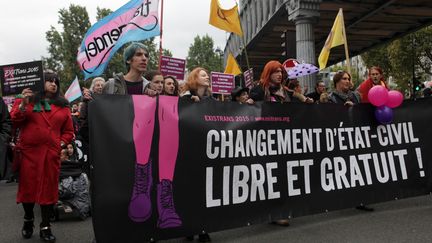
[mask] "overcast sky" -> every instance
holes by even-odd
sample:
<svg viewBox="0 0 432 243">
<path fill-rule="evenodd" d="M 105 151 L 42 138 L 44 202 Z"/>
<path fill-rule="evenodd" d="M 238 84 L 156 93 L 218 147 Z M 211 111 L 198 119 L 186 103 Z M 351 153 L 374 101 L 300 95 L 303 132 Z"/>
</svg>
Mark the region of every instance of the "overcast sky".
<svg viewBox="0 0 432 243">
<path fill-rule="evenodd" d="M 92 26 L 96 20 L 96 7 L 108 8 L 114 11 L 126 3 L 128 0 L 9 0 L 0 0 L 0 29 L 2 34 L 0 38 L 0 65 L 39 60 L 41 56 L 47 56 L 47 49 L 48 43 L 45 37 L 45 32 L 53 25 L 57 30 L 61 30 L 58 20 L 58 11 L 62 8 L 68 8 L 70 4 L 85 6 L 89 14 Z M 182 58 L 186 58 L 189 46 L 193 43 L 193 40 L 196 35 L 202 36 L 206 34 L 212 37 L 215 42 L 215 47 L 219 46 L 222 50 L 225 46 L 227 33 L 208 24 L 210 4 L 210 0 L 164 0 L 164 18 L 163 47 L 172 51 L 174 57 Z M 227 8 L 234 6 L 236 0 L 220 0 L 222 7 Z"/>
</svg>

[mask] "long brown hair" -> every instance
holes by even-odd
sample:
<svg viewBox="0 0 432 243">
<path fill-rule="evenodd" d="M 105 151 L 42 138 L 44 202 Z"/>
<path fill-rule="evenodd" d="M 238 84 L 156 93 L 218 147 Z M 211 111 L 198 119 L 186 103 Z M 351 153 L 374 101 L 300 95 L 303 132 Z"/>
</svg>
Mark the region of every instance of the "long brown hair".
<svg viewBox="0 0 432 243">
<path fill-rule="evenodd" d="M 270 82 L 270 78 L 272 73 L 276 72 L 276 71 L 279 67 L 282 71 L 282 80 L 285 80 L 287 75 L 286 76 L 286 72 L 283 66 L 279 61 L 273 60 L 271 61 L 270 61 L 266 64 L 262 73 L 261 76 L 260 82 L 262 86 L 266 88 L 269 86 Z"/>
<path fill-rule="evenodd" d="M 201 67 L 197 67 L 191 71 L 184 86 L 183 91 L 184 92 L 189 91 L 192 93 L 196 93 L 199 85 L 198 82 L 199 78 L 199 74 L 201 71 L 205 71 L 208 75 L 208 71 L 205 69 Z M 209 96 L 210 94 L 210 90 L 208 88 L 207 92 Z"/>
</svg>

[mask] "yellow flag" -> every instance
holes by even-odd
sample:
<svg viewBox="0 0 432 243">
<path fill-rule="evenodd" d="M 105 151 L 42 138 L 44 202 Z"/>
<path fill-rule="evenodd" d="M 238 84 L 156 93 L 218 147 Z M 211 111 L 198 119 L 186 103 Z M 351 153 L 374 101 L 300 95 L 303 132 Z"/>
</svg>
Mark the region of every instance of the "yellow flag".
<svg viewBox="0 0 432 243">
<path fill-rule="evenodd" d="M 330 33 L 329 34 L 326 41 L 324 46 L 320 54 L 318 59 L 320 70 L 325 68 L 326 67 L 330 52 L 330 49 L 337 46 L 344 44 L 346 44 L 345 41 L 345 31 L 344 25 L 343 14 L 342 9 L 339 9 L 339 11 L 337 15 Z"/>
<path fill-rule="evenodd" d="M 224 73 L 229 74 L 237 75 L 242 73 L 242 72 L 240 68 L 235 59 L 231 53 L 229 53 L 227 60 L 226 68 L 225 69 Z"/>
<path fill-rule="evenodd" d="M 218 0 L 211 0 L 210 16 L 209 23 L 210 24 L 220 29 L 224 30 L 228 32 L 232 32 L 240 36 L 243 36 L 240 20 L 238 12 L 238 8 L 237 4 L 233 8 L 225 10 L 220 7 L 219 2 Z"/>
</svg>

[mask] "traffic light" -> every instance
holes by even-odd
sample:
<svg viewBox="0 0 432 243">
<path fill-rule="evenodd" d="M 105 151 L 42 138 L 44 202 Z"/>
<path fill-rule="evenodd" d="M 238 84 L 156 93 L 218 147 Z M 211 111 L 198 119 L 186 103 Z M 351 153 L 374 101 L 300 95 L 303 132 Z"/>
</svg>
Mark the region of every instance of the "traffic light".
<svg viewBox="0 0 432 243">
<path fill-rule="evenodd" d="M 420 82 L 419 78 L 416 77 L 413 81 L 413 87 L 415 92 L 419 92 L 423 87 L 422 88 L 423 84 Z"/>
</svg>

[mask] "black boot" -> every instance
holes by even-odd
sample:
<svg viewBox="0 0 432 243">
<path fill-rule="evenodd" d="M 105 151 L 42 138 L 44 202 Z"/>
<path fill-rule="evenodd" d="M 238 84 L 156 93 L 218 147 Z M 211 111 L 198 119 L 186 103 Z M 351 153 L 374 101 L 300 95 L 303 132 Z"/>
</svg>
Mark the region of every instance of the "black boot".
<svg viewBox="0 0 432 243">
<path fill-rule="evenodd" d="M 24 224 L 22 230 L 22 234 L 23 238 L 28 239 L 32 237 L 34 225 L 34 220 L 32 219 L 24 219 Z"/>
<path fill-rule="evenodd" d="M 40 232 L 40 236 L 41 240 L 45 242 L 54 243 L 56 240 L 55 236 L 53 235 L 51 231 L 50 226 L 41 227 L 43 226 L 41 224 Z"/>
<path fill-rule="evenodd" d="M 210 242 L 211 240 L 211 239 L 208 233 L 202 233 L 198 235 L 198 241 L 201 242 Z"/>
</svg>

